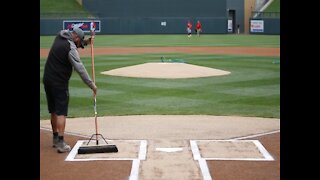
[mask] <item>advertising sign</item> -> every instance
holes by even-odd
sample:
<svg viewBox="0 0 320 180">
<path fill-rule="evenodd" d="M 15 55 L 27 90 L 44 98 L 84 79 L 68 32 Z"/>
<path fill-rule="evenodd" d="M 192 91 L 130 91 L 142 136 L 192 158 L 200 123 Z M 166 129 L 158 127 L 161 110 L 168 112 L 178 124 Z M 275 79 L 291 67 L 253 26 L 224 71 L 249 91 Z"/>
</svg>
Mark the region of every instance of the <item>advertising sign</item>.
<svg viewBox="0 0 320 180">
<path fill-rule="evenodd" d="M 228 22 L 228 32 L 233 32 L 233 24 L 232 20 L 229 19 Z"/>
<path fill-rule="evenodd" d="M 250 23 L 250 32 L 264 32 L 264 21 L 262 20 L 251 20 Z"/>
<path fill-rule="evenodd" d="M 63 23 L 63 29 L 67 29 L 72 30 L 73 27 L 79 27 L 85 32 L 90 32 L 92 24 L 93 21 L 95 25 L 95 32 L 100 32 L 101 25 L 100 20 L 64 20 Z"/>
</svg>

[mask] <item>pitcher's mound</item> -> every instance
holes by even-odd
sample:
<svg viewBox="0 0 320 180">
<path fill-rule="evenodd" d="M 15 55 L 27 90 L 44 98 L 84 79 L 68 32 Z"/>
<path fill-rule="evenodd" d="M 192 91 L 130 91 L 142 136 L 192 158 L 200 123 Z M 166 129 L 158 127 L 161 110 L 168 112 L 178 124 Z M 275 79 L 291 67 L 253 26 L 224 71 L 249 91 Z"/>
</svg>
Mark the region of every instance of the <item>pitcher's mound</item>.
<svg viewBox="0 0 320 180">
<path fill-rule="evenodd" d="M 167 79 L 186 78 L 194 78 L 203 77 L 218 76 L 230 74 L 230 72 L 217 69 L 200 66 L 183 63 L 145 63 L 143 64 L 137 65 L 120 68 L 102 72 L 102 74 L 116 76 L 134 77 L 147 78 L 163 78 Z"/>
</svg>

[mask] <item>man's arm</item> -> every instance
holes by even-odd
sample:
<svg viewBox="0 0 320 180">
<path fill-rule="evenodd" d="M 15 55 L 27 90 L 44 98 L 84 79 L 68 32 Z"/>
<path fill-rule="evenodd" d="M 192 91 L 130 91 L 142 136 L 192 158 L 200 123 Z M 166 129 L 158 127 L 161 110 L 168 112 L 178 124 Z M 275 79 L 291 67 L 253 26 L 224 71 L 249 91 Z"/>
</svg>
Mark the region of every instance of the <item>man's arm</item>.
<svg viewBox="0 0 320 180">
<path fill-rule="evenodd" d="M 84 66 L 80 59 L 80 57 L 78 51 L 75 49 L 71 49 L 69 52 L 69 60 L 73 66 L 75 70 L 80 76 L 83 81 L 96 93 L 96 88 L 97 88 L 95 84 L 91 79 L 87 72 L 87 71 Z"/>
</svg>

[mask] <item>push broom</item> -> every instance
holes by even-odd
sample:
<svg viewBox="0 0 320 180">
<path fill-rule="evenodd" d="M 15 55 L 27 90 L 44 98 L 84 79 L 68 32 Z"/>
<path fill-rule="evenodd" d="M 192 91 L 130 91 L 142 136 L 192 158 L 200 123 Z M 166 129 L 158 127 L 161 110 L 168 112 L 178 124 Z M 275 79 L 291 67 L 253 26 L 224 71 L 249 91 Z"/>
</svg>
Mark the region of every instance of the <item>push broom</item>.
<svg viewBox="0 0 320 180">
<path fill-rule="evenodd" d="M 96 104 L 96 95 L 97 94 L 93 93 L 94 103 L 95 124 L 95 134 L 93 134 L 85 146 L 80 146 L 78 150 L 78 154 L 82 154 L 99 153 L 105 153 L 118 152 L 118 149 L 116 145 L 108 144 L 106 140 L 103 136 L 102 134 L 98 133 L 97 111 Z M 92 67 L 92 77 L 94 84 L 95 82 L 94 56 L 93 47 L 93 42 L 95 34 L 95 30 L 96 26 L 94 21 L 92 21 L 90 25 L 91 33 L 91 47 Z M 101 137 L 104 140 L 106 144 L 102 145 L 99 145 L 99 138 L 97 137 Z M 89 145 L 90 141 L 94 139 L 93 138 L 94 136 L 96 141 L 95 145 Z"/>
</svg>

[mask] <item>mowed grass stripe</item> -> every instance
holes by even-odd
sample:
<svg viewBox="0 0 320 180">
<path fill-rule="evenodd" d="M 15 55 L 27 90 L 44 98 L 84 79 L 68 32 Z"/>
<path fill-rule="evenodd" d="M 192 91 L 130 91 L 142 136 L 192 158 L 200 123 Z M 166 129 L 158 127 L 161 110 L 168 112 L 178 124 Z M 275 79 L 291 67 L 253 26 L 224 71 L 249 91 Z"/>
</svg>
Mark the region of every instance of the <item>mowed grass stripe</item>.
<svg viewBox="0 0 320 180">
<path fill-rule="evenodd" d="M 100 35 L 97 33 L 94 43 L 94 47 L 162 47 L 183 46 L 187 47 L 194 46 L 199 46 L 197 47 L 206 46 L 220 46 L 227 47 L 225 46 L 244 47 L 280 47 L 280 35 L 252 35 L 219 34 L 204 34 L 200 37 L 195 37 L 189 38 L 183 34 L 161 35 Z M 40 36 L 40 48 L 50 48 L 54 39 L 54 36 Z"/>
<path fill-rule="evenodd" d="M 271 63 L 276 59 L 273 57 L 263 57 L 219 55 L 191 55 L 168 53 L 166 54 L 111 55 L 95 56 L 95 62 L 96 80 L 98 88 L 97 103 L 98 116 L 113 115 L 163 114 L 193 114 L 226 115 L 255 116 L 280 118 L 280 65 Z M 99 74 L 100 72 L 117 68 L 150 62 L 160 62 L 160 56 L 173 59 L 184 59 L 187 63 L 230 71 L 230 75 L 218 77 L 214 77 L 183 79 L 158 79 L 138 78 L 118 77 Z M 93 100 L 91 90 L 84 84 L 75 71 L 70 79 L 70 100 L 69 117 L 84 117 L 93 116 Z M 49 118 L 42 82 L 43 67 L 46 60 L 40 62 L 40 119 L 45 119 Z M 81 59 L 82 60 L 91 76 L 91 57 Z"/>
</svg>

